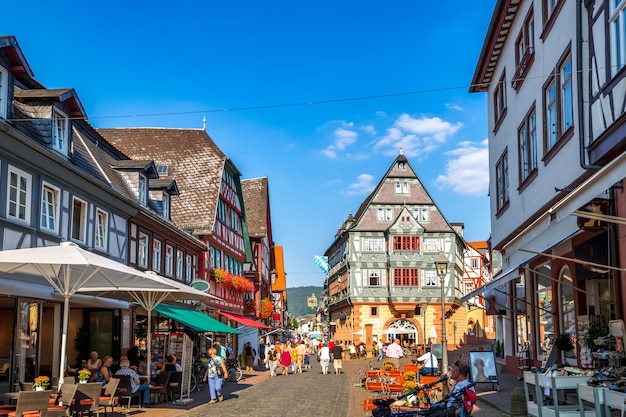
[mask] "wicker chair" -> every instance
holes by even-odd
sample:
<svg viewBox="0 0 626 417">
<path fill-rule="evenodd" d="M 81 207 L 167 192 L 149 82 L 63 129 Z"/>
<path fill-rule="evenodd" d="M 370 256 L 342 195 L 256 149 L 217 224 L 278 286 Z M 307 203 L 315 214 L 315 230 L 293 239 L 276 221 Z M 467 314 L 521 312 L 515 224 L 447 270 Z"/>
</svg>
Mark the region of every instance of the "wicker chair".
<svg viewBox="0 0 626 417">
<path fill-rule="evenodd" d="M 46 416 L 48 406 L 50 397 L 51 391 L 20 391 L 15 411 L 8 412 L 8 416 L 13 417 L 22 417 L 26 415 L 29 417 L 42 417 Z"/>
<path fill-rule="evenodd" d="M 73 412 L 82 414 L 87 411 L 91 417 L 91 413 L 94 413 L 99 417 L 99 402 L 102 389 L 102 383 L 98 382 L 92 383 L 81 383 L 77 384 L 77 391 L 75 395 L 74 402 L 72 409 Z"/>
<path fill-rule="evenodd" d="M 34 389 L 34 384 L 31 382 L 20 382 L 20 391 L 33 391 Z"/>
<path fill-rule="evenodd" d="M 61 391 L 61 396 L 58 400 L 58 404 L 48 405 L 46 417 L 63 417 L 72 415 L 72 408 L 71 406 L 75 396 L 77 389 L 77 384 L 63 384 Z"/>
<path fill-rule="evenodd" d="M 100 404 L 104 409 L 105 417 L 107 416 L 107 407 L 111 407 L 111 412 L 113 413 L 115 405 L 118 405 L 118 388 L 120 380 L 117 378 L 111 378 L 108 383 L 105 390 L 104 394 L 100 398 Z"/>
</svg>

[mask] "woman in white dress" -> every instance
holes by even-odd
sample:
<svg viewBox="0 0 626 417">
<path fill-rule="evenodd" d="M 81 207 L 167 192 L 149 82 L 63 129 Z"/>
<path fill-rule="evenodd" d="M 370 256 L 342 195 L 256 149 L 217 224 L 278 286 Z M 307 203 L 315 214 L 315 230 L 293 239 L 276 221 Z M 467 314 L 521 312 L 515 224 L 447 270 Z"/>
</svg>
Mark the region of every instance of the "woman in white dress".
<svg viewBox="0 0 626 417">
<path fill-rule="evenodd" d="M 330 362 L 330 351 L 327 342 L 323 342 L 323 346 L 320 350 L 319 354 L 320 360 L 320 364 L 322 368 L 322 372 L 324 375 L 328 374 L 328 370 Z"/>
</svg>

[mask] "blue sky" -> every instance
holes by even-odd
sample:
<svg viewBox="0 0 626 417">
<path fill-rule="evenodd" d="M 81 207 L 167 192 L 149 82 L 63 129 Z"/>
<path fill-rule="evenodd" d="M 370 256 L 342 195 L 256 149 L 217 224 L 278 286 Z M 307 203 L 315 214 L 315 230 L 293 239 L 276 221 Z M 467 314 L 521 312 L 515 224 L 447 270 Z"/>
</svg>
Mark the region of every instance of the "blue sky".
<svg viewBox="0 0 626 417">
<path fill-rule="evenodd" d="M 486 95 L 467 93 L 496 0 L 404 1 L 178 1 L 67 1 L 62 3 L 29 1 L 27 8 L 19 2 L 5 3 L 0 21 L 1 35 L 15 35 L 37 79 L 48 88 L 75 88 L 94 127 L 170 127 L 201 128 L 205 116 L 208 133 L 247 178 L 269 177 L 274 240 L 284 248 L 288 286 L 322 285 L 325 277 L 312 258 L 324 253 L 348 213 L 356 210 L 398 155 L 400 147 L 449 222 L 464 222 L 466 240 L 487 240 L 490 232 L 489 217 Z"/>
</svg>

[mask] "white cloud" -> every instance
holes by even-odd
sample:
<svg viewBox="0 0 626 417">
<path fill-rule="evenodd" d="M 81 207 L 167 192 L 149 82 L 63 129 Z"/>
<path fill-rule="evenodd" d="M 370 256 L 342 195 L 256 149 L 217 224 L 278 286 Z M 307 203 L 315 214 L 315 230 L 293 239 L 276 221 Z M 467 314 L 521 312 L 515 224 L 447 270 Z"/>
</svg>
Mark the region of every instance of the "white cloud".
<svg viewBox="0 0 626 417">
<path fill-rule="evenodd" d="M 488 192 L 489 180 L 489 172 L 487 140 L 477 143 L 468 141 L 460 142 L 457 148 L 445 154 L 450 156 L 446 164 L 445 173 L 437 178 L 436 183 L 443 188 L 450 188 L 455 192 L 462 195 L 486 196 Z"/>
<path fill-rule="evenodd" d="M 357 134 L 356 132 L 342 128 L 339 128 L 334 131 L 335 139 L 335 147 L 340 150 L 344 150 L 348 146 L 356 142 Z"/>
<path fill-rule="evenodd" d="M 453 110 L 461 111 L 465 110 L 462 107 L 456 104 L 450 103 L 445 103 L 446 108 Z"/>
<path fill-rule="evenodd" d="M 415 118 L 405 113 L 399 116 L 391 127 L 386 130 L 386 135 L 379 139 L 374 146 L 374 150 L 389 156 L 398 155 L 401 146 L 404 154 L 408 157 L 424 156 L 436 149 L 459 130 L 463 126 L 460 122 L 453 124 L 438 117 L 427 117 Z"/>
<path fill-rule="evenodd" d="M 331 134 L 333 138 L 333 143 L 320 151 L 320 154 L 328 158 L 333 159 L 338 158 L 338 152 L 345 151 L 347 147 L 357 142 L 358 133 L 354 130 L 354 123 L 341 120 L 334 120 L 317 129 L 327 130 L 330 126 L 334 129 Z M 339 125 L 339 127 L 335 126 Z"/>
<path fill-rule="evenodd" d="M 370 124 L 360 127 L 362 128 L 360 129 L 366 133 L 374 135 L 376 134 L 376 130 L 374 126 Z"/>
<path fill-rule="evenodd" d="M 345 194 L 350 195 L 362 195 L 370 193 L 374 189 L 375 185 L 373 182 L 374 176 L 367 174 L 361 174 L 357 176 L 356 182 L 350 184 Z"/>
</svg>

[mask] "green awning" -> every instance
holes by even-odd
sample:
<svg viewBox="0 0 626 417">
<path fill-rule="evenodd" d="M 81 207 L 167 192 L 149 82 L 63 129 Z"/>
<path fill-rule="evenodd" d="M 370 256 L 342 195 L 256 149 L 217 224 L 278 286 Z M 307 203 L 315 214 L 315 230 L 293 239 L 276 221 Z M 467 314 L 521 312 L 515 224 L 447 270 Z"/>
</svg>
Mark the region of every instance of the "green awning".
<svg viewBox="0 0 626 417">
<path fill-rule="evenodd" d="M 182 308 L 164 304 L 160 304 L 155 307 L 156 311 L 196 331 L 201 332 L 227 333 L 240 334 L 241 332 L 199 311 Z"/>
</svg>

